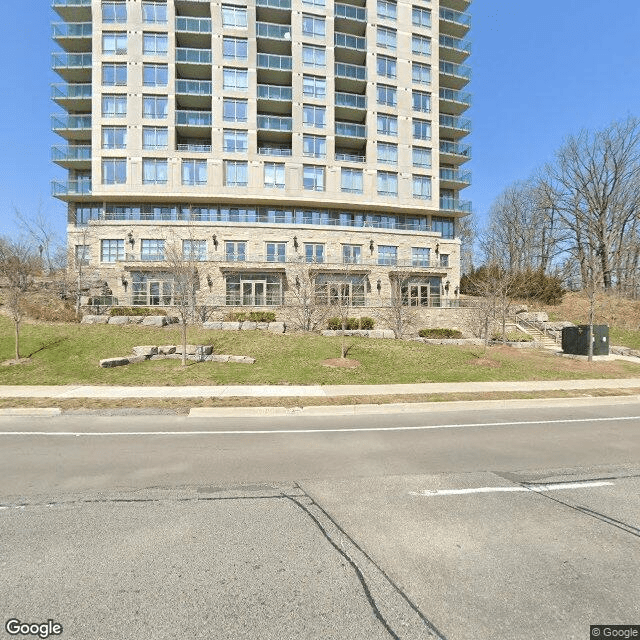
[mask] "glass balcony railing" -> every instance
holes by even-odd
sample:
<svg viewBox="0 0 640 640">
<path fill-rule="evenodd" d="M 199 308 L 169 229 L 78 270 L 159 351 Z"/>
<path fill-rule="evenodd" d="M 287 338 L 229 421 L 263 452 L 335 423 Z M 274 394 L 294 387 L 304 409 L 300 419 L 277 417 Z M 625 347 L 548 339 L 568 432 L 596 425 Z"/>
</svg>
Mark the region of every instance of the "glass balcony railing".
<svg viewBox="0 0 640 640">
<path fill-rule="evenodd" d="M 439 16 L 441 20 L 445 20 L 449 22 L 453 22 L 465 26 L 470 27 L 471 23 L 471 15 L 451 9 L 442 7 L 440 7 L 439 12 Z"/>
<path fill-rule="evenodd" d="M 361 51 L 366 51 L 366 38 L 338 32 L 334 33 L 334 40 L 335 46 L 345 48 Z"/>
<path fill-rule="evenodd" d="M 211 32 L 211 18 L 180 17 L 176 17 L 176 31 L 210 34 Z"/>
<path fill-rule="evenodd" d="M 440 168 L 440 179 L 444 181 L 454 182 L 469 185 L 471 184 L 471 172 L 467 170 L 463 170 L 446 168 Z"/>
<path fill-rule="evenodd" d="M 56 52 L 52 54 L 52 66 L 54 70 L 59 69 L 91 69 L 92 63 L 92 53 L 74 53 Z"/>
<path fill-rule="evenodd" d="M 440 73 L 464 78 L 470 81 L 471 75 L 471 68 L 467 66 L 444 61 L 440 61 L 439 65 L 439 69 Z"/>
<path fill-rule="evenodd" d="M 212 114 L 206 111 L 178 110 L 176 113 L 176 125 L 188 126 L 207 127 L 212 125 Z"/>
<path fill-rule="evenodd" d="M 444 127 L 469 132 L 471 131 L 471 120 L 467 118 L 444 114 L 440 114 L 439 119 L 439 123 L 441 127 Z"/>
<path fill-rule="evenodd" d="M 287 117 L 264 115 L 257 115 L 257 123 L 258 129 L 263 130 L 286 131 L 292 131 L 292 117 Z"/>
<path fill-rule="evenodd" d="M 52 30 L 52 39 L 63 38 L 90 38 L 92 35 L 92 23 L 77 23 L 57 22 L 51 24 Z"/>
<path fill-rule="evenodd" d="M 336 77 L 366 81 L 367 75 L 366 67 L 362 66 L 343 63 L 335 63 L 335 73 Z"/>
<path fill-rule="evenodd" d="M 258 147 L 258 155 L 275 156 L 286 157 L 292 155 L 292 147 L 268 146 Z"/>
<path fill-rule="evenodd" d="M 364 156 L 351 153 L 345 153 L 335 152 L 335 160 L 340 162 L 366 163 L 366 157 Z"/>
<path fill-rule="evenodd" d="M 60 114 L 52 115 L 52 128 L 54 131 L 67 129 L 72 130 L 91 130 L 91 115 L 84 114 L 80 115 Z"/>
<path fill-rule="evenodd" d="M 365 95 L 355 94 L 343 92 L 335 92 L 335 107 L 341 107 L 359 109 L 367 109 L 367 99 Z"/>
<path fill-rule="evenodd" d="M 259 7 L 287 10 L 291 10 L 291 0 L 256 0 L 256 6 Z"/>
<path fill-rule="evenodd" d="M 470 145 L 459 143 L 441 140 L 439 149 L 441 153 L 460 156 L 467 158 L 471 158 L 471 149 Z"/>
<path fill-rule="evenodd" d="M 194 152 L 203 153 L 210 153 L 212 148 L 210 144 L 182 143 L 176 145 L 178 151 Z"/>
<path fill-rule="evenodd" d="M 90 8 L 92 0 L 53 0 L 52 5 L 54 9 L 60 8 L 75 7 L 86 7 Z"/>
<path fill-rule="evenodd" d="M 439 88 L 439 95 L 440 99 L 446 100 L 463 104 L 470 105 L 471 103 L 471 94 L 468 93 L 445 88 Z"/>
<path fill-rule="evenodd" d="M 212 54 L 210 49 L 184 48 L 176 48 L 176 62 L 196 64 L 211 64 L 212 58 Z"/>
<path fill-rule="evenodd" d="M 291 41 L 291 25 L 283 25 L 264 22 L 256 22 L 256 36 L 259 38 L 265 38 Z"/>
<path fill-rule="evenodd" d="M 54 101 L 58 100 L 77 99 L 90 99 L 92 95 L 92 85 L 89 83 L 56 83 L 51 85 L 51 96 Z"/>
<path fill-rule="evenodd" d="M 91 145 L 57 145 L 52 147 L 51 156 L 53 162 L 86 161 L 91 161 Z"/>
<path fill-rule="evenodd" d="M 91 195 L 91 181 L 86 179 L 69 179 L 71 180 L 62 181 L 56 180 L 52 182 L 52 195 L 56 197 L 72 195 Z"/>
<path fill-rule="evenodd" d="M 287 56 L 259 53 L 257 56 L 257 64 L 258 68 L 271 69 L 276 70 L 291 71 L 292 67 L 292 56 Z"/>
<path fill-rule="evenodd" d="M 335 136 L 362 138 L 366 138 L 366 125 L 357 124 L 344 122 L 335 122 Z"/>
<path fill-rule="evenodd" d="M 212 96 L 212 82 L 205 80 L 190 80 L 178 79 L 176 82 L 176 93 L 185 95 L 208 96 Z"/>
<path fill-rule="evenodd" d="M 290 87 L 273 85 L 267 85 L 261 84 L 257 86 L 257 98 L 262 99 L 280 101 L 292 101 L 292 88 Z"/>
<path fill-rule="evenodd" d="M 439 42 L 440 46 L 456 50 L 462 52 L 466 53 L 470 53 L 471 49 L 471 43 L 467 41 L 463 41 L 462 39 L 440 34 L 439 38 Z"/>
<path fill-rule="evenodd" d="M 459 212 L 472 213 L 472 203 L 469 201 L 460 200 L 455 198 L 447 197 L 440 197 L 440 209 L 446 211 L 455 211 Z"/>
<path fill-rule="evenodd" d="M 334 6 L 334 18 L 340 18 L 354 20 L 362 22 L 366 22 L 367 18 L 367 12 L 365 8 L 344 4 L 340 4 L 336 3 Z"/>
</svg>

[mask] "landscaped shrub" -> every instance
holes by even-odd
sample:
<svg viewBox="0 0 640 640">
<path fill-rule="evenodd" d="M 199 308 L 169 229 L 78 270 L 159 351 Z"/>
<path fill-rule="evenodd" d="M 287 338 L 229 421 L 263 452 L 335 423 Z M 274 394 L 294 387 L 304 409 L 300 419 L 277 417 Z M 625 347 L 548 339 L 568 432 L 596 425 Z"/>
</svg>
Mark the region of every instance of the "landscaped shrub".
<svg viewBox="0 0 640 640">
<path fill-rule="evenodd" d="M 454 329 L 444 328 L 427 328 L 419 330 L 418 335 L 423 338 L 440 339 L 455 339 L 462 338 L 462 332 L 458 330 Z"/>
<path fill-rule="evenodd" d="M 254 322 L 267 323 L 276 321 L 276 316 L 274 312 L 268 311 L 253 311 L 251 312 L 232 312 L 225 315 L 225 321 L 234 322 L 242 322 L 247 321 Z"/>
<path fill-rule="evenodd" d="M 27 316 L 33 319 L 48 322 L 78 322 L 75 309 L 68 305 L 61 306 L 41 304 L 36 303 L 32 301 L 26 301 L 23 307 Z"/>
<path fill-rule="evenodd" d="M 151 309 L 144 307 L 112 307 L 109 312 L 109 316 L 140 316 L 159 315 L 166 316 L 167 312 L 162 309 Z"/>
<path fill-rule="evenodd" d="M 532 342 L 533 340 L 532 336 L 519 332 L 508 332 L 505 336 L 505 342 Z M 502 342 L 503 340 L 501 333 L 496 333 L 492 335 L 492 340 L 498 342 Z"/>
<path fill-rule="evenodd" d="M 367 317 L 362 317 L 360 318 L 347 318 L 345 324 L 346 330 L 358 330 L 363 329 L 369 330 L 374 328 L 375 323 L 374 319 Z M 329 330 L 342 330 L 342 318 L 338 317 L 333 317 L 328 319 L 328 323 L 327 325 Z"/>
</svg>

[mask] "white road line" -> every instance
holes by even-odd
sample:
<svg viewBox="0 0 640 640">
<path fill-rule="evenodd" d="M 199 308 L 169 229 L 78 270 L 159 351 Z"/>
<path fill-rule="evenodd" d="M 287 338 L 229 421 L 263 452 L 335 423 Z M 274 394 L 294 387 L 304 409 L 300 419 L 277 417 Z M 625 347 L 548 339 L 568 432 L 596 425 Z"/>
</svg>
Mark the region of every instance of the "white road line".
<svg viewBox="0 0 640 640">
<path fill-rule="evenodd" d="M 489 493 L 538 492 L 555 491 L 559 490 L 589 488 L 614 485 L 614 482 L 600 481 L 585 481 L 583 482 L 572 482 L 553 484 L 527 484 L 523 486 L 478 487 L 476 488 L 454 489 L 430 490 L 426 489 L 418 492 L 409 492 L 409 495 L 420 497 L 429 497 Z"/>
<path fill-rule="evenodd" d="M 123 436 L 193 436 L 216 435 L 268 435 L 301 434 L 342 433 L 416 431 L 461 428 L 515 426 L 586 423 L 591 422 L 640 421 L 640 416 L 624 416 L 622 417 L 609 417 L 554 420 L 539 420 L 504 422 L 431 425 L 391 427 L 357 427 L 302 429 L 273 429 L 251 430 L 200 430 L 178 431 L 109 431 L 105 432 L 75 431 L 0 431 L 0 436 L 70 436 L 79 437 L 83 436 L 96 437 Z"/>
</svg>

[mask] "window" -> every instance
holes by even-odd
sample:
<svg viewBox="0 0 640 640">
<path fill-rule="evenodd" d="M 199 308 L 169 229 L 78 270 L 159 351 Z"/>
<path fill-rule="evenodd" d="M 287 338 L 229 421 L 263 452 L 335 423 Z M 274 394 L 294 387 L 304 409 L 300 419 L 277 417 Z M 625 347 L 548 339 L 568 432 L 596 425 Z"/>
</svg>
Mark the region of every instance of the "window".
<svg viewBox="0 0 640 640">
<path fill-rule="evenodd" d="M 223 58 L 229 60 L 248 60 L 248 42 L 246 38 L 239 38 L 228 36 L 223 36 Z"/>
<path fill-rule="evenodd" d="M 397 136 L 398 132 L 398 125 L 397 116 L 381 114 L 378 114 L 377 119 L 377 130 L 378 134 L 384 135 Z"/>
<path fill-rule="evenodd" d="M 378 265 L 397 265 L 397 246 L 392 246 L 378 245 Z"/>
<path fill-rule="evenodd" d="M 242 305 L 247 306 L 275 306 L 283 304 L 282 285 L 282 278 L 281 274 L 265 273 L 244 273 L 240 274 L 230 274 L 225 277 L 226 295 L 226 304 L 234 306 Z"/>
<path fill-rule="evenodd" d="M 442 267 L 449 267 L 449 254 L 443 254 L 441 253 L 439 257 L 439 266 Z"/>
<path fill-rule="evenodd" d="M 326 157 L 326 138 L 323 136 L 317 136 L 305 134 L 303 137 L 303 155 L 307 157 L 322 158 Z"/>
<path fill-rule="evenodd" d="M 104 94 L 102 97 L 102 117 L 107 118 L 122 118 L 127 116 L 127 95 L 108 95 Z"/>
<path fill-rule="evenodd" d="M 127 144 L 127 127 L 122 127 L 102 126 L 102 149 L 125 149 Z"/>
<path fill-rule="evenodd" d="M 325 7 L 325 0 L 303 0 L 303 4 L 319 7 Z"/>
<path fill-rule="evenodd" d="M 393 20 L 395 21 L 397 18 L 397 5 L 395 1 L 387 0 L 377 0 L 377 14 L 379 18 Z"/>
<path fill-rule="evenodd" d="M 76 266 L 84 266 L 89 265 L 90 261 L 90 249 L 89 245 L 75 245 L 75 262 Z"/>
<path fill-rule="evenodd" d="M 102 36 L 102 53 L 106 55 L 125 54 L 127 53 L 127 36 L 126 32 L 104 32 Z"/>
<path fill-rule="evenodd" d="M 116 158 L 103 158 L 102 163 L 102 181 L 104 185 L 113 184 L 126 184 L 126 159 Z"/>
<path fill-rule="evenodd" d="M 430 148 L 420 147 L 415 147 L 415 145 L 412 149 L 412 162 L 413 166 L 418 167 L 427 168 L 431 168 L 432 164 L 432 152 Z"/>
<path fill-rule="evenodd" d="M 363 171 L 360 169 L 347 168 L 343 167 L 341 170 L 341 191 L 346 193 L 363 194 Z"/>
<path fill-rule="evenodd" d="M 418 55 L 431 56 L 431 39 L 427 37 L 414 34 L 412 36 L 412 53 Z"/>
<path fill-rule="evenodd" d="M 411 279 L 407 285 L 401 288 L 403 305 L 416 307 L 417 306 L 440 306 L 441 278 L 439 277 Z"/>
<path fill-rule="evenodd" d="M 207 261 L 207 240 L 198 240 L 188 239 L 182 241 L 183 257 L 185 260 L 198 261 Z"/>
<path fill-rule="evenodd" d="M 286 243 L 266 243 L 266 258 L 267 262 L 285 262 L 286 256 Z"/>
<path fill-rule="evenodd" d="M 143 54 L 147 55 L 166 56 L 168 52 L 168 38 L 167 34 L 155 33 L 143 33 Z"/>
<path fill-rule="evenodd" d="M 396 40 L 396 30 L 385 27 L 379 26 L 377 28 L 377 37 L 376 41 L 378 46 L 384 48 L 395 50 L 397 45 Z"/>
<path fill-rule="evenodd" d="M 166 184 L 168 179 L 168 163 L 166 159 L 152 158 L 143 159 L 143 184 Z"/>
<path fill-rule="evenodd" d="M 234 242 L 227 241 L 225 244 L 225 257 L 226 261 L 231 262 L 244 262 L 246 259 L 246 242 Z"/>
<path fill-rule="evenodd" d="M 308 165 L 303 165 L 303 186 L 304 190 L 325 191 L 325 172 L 324 167 Z"/>
<path fill-rule="evenodd" d="M 413 62 L 412 65 L 412 80 L 414 83 L 427 84 L 427 85 L 431 83 L 431 70 L 430 66 L 421 63 Z"/>
<path fill-rule="evenodd" d="M 303 126 L 307 127 L 324 128 L 326 124 L 326 107 L 313 105 L 303 105 Z"/>
<path fill-rule="evenodd" d="M 326 79 L 321 77 L 303 75 L 303 96 L 308 97 L 322 99 L 326 98 Z"/>
<path fill-rule="evenodd" d="M 415 90 L 413 90 L 412 95 L 413 110 L 422 112 L 427 113 L 431 113 L 431 94 Z"/>
<path fill-rule="evenodd" d="M 377 74 L 391 78 L 397 78 L 397 63 L 396 59 L 386 56 L 381 55 L 377 55 Z"/>
<path fill-rule="evenodd" d="M 166 3 L 156 2 L 148 2 L 142 1 L 142 14 L 144 23 L 157 24 L 167 24 L 167 7 Z"/>
<path fill-rule="evenodd" d="M 247 122 L 248 104 L 247 99 L 242 99 L 224 98 L 223 103 L 223 120 L 229 122 Z"/>
<path fill-rule="evenodd" d="M 306 243 L 304 244 L 305 258 L 306 263 L 324 263 L 324 244 Z"/>
<path fill-rule="evenodd" d="M 357 245 L 347 244 L 342 244 L 342 260 L 344 264 L 357 264 L 361 263 L 361 246 Z"/>
<path fill-rule="evenodd" d="M 166 87 L 168 83 L 168 65 L 164 64 L 143 63 L 143 82 L 144 86 L 157 87 Z"/>
<path fill-rule="evenodd" d="M 102 21 L 105 23 L 125 23 L 127 20 L 127 10 L 125 2 L 102 2 Z"/>
<path fill-rule="evenodd" d="M 247 91 L 248 87 L 248 69 L 223 68 L 223 88 L 226 90 Z"/>
<path fill-rule="evenodd" d="M 272 188 L 285 189 L 285 164 L 283 163 L 265 162 L 264 167 L 264 188 Z"/>
<path fill-rule="evenodd" d="M 105 86 L 110 86 L 127 85 L 127 67 L 126 63 L 103 63 L 102 68 L 102 84 Z"/>
<path fill-rule="evenodd" d="M 224 130 L 223 147 L 225 152 L 246 152 L 248 149 L 248 135 L 246 131 L 234 130 Z"/>
<path fill-rule="evenodd" d="M 450 239 L 454 238 L 454 222 L 453 218 L 439 217 L 433 216 L 432 219 L 431 230 L 434 232 L 440 233 L 442 238 L 446 239 Z"/>
<path fill-rule="evenodd" d="M 165 257 L 165 241 L 161 239 L 141 239 L 140 244 L 141 247 L 140 252 L 140 257 L 141 261 L 162 261 Z"/>
<path fill-rule="evenodd" d="M 101 262 L 113 262 L 120 261 L 125 259 L 124 244 L 124 239 L 107 239 L 105 240 L 101 240 Z"/>
<path fill-rule="evenodd" d="M 412 24 L 416 26 L 425 27 L 431 27 L 431 14 L 430 10 L 417 7 L 412 7 Z"/>
<path fill-rule="evenodd" d="M 326 33 L 325 26 L 325 18 L 316 16 L 303 14 L 302 19 L 302 32 L 304 36 L 324 38 Z"/>
<path fill-rule="evenodd" d="M 412 266 L 425 267 L 430 267 L 430 249 L 421 247 L 412 247 Z"/>
<path fill-rule="evenodd" d="M 145 126 L 143 129 L 143 149 L 148 150 L 162 150 L 168 148 L 168 129 L 165 127 L 153 127 Z"/>
<path fill-rule="evenodd" d="M 163 119 L 167 118 L 168 102 L 168 96 L 143 96 L 143 118 L 147 119 Z"/>
<path fill-rule="evenodd" d="M 428 176 L 413 175 L 413 197 L 420 199 L 431 199 L 431 178 Z"/>
<path fill-rule="evenodd" d="M 222 22 L 224 27 L 247 28 L 247 8 L 238 6 L 226 5 L 222 5 Z"/>
<path fill-rule="evenodd" d="M 393 86 L 378 84 L 377 87 L 377 104 L 382 105 L 394 107 L 397 106 L 397 89 Z"/>
<path fill-rule="evenodd" d="M 326 51 L 325 47 L 303 44 L 303 65 L 318 68 L 324 68 L 326 65 Z"/>
<path fill-rule="evenodd" d="M 182 184 L 191 186 L 196 185 L 207 185 L 207 164 L 206 160 L 198 160 L 186 159 L 182 161 Z"/>
<path fill-rule="evenodd" d="M 392 197 L 397 197 L 398 193 L 398 178 L 397 173 L 382 171 L 378 171 L 377 176 L 377 189 L 378 195 Z"/>
<path fill-rule="evenodd" d="M 316 303 L 326 305 L 337 305 L 359 307 L 364 306 L 365 302 L 365 279 L 361 276 L 357 275 L 353 276 L 342 276 L 338 274 L 317 274 L 315 282 L 315 295 Z"/>
<path fill-rule="evenodd" d="M 431 140 L 431 122 L 414 118 L 412 121 L 413 129 L 413 135 L 414 139 L 427 140 Z"/>
<path fill-rule="evenodd" d="M 224 163 L 225 186 L 246 187 L 248 183 L 248 163 L 245 161 L 237 161 L 225 160 Z"/>
<path fill-rule="evenodd" d="M 392 164 L 396 165 L 398 162 L 398 148 L 396 144 L 391 143 L 377 142 L 377 158 L 378 162 L 388 164 Z"/>
</svg>

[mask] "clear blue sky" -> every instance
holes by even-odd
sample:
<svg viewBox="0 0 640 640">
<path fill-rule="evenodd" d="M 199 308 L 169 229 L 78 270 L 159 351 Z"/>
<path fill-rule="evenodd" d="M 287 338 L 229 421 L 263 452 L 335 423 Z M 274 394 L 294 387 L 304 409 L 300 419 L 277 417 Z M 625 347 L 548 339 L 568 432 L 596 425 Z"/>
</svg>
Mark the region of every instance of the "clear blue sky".
<svg viewBox="0 0 640 640">
<path fill-rule="evenodd" d="M 640 116 L 640 47 L 637 42 L 640 25 L 640 0 L 540 0 L 533 2 L 518 0 L 476 0 L 471 6 L 473 21 L 471 30 L 473 81 L 469 87 L 473 95 L 473 134 L 468 139 L 472 146 L 473 186 L 463 192 L 463 198 L 471 199 L 480 221 L 496 195 L 513 180 L 524 178 L 553 155 L 565 136 L 583 127 L 598 128 L 630 114 Z M 50 131 L 50 114 L 58 110 L 50 100 L 50 82 L 60 81 L 50 69 L 50 54 L 55 48 L 50 38 L 50 21 L 57 19 L 49 7 L 49 0 L 8 0 L 3 3 L 3 18 L 0 28 L 1 89 L 4 97 L 0 105 L 0 234 L 13 233 L 13 206 L 29 214 L 41 206 L 64 234 L 65 206 L 50 196 L 50 180 L 65 174 L 50 162 L 50 146 L 62 141 Z"/>
</svg>

